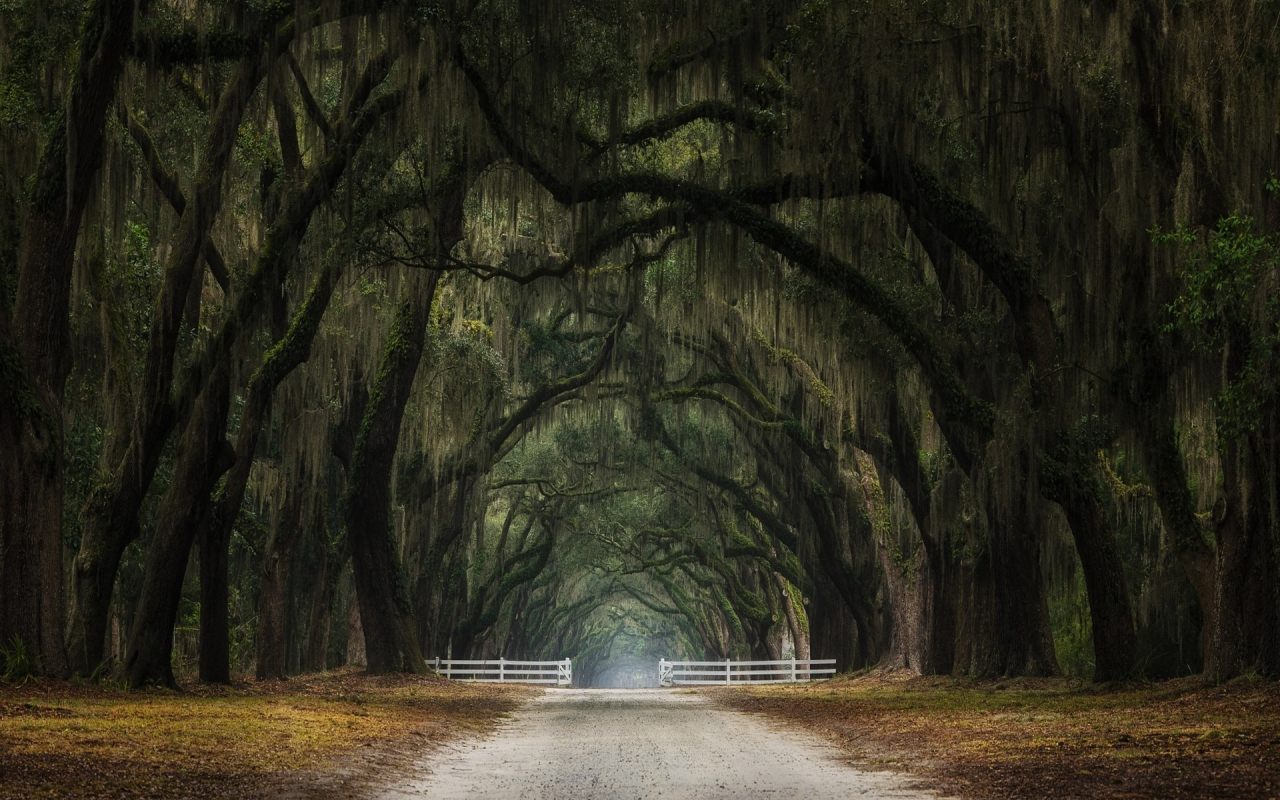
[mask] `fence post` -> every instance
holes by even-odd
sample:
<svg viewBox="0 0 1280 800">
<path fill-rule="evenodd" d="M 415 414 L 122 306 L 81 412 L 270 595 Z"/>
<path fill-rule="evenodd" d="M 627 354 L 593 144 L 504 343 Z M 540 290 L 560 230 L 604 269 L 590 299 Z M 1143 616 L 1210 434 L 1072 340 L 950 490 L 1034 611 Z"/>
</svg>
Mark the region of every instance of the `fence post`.
<svg viewBox="0 0 1280 800">
<path fill-rule="evenodd" d="M 499 659 L 499 682 L 505 682 L 505 660 L 502 656 Z"/>
<path fill-rule="evenodd" d="M 726 685 L 731 684 L 731 670 L 730 672 L 731 660 L 726 658 Z"/>
<path fill-rule="evenodd" d="M 791 674 L 790 678 L 791 682 L 796 682 L 797 680 L 796 665 L 797 663 L 794 657 L 791 660 Z"/>
<path fill-rule="evenodd" d="M 440 658 L 436 656 L 435 661 L 435 671 L 438 675 L 440 672 Z"/>
</svg>

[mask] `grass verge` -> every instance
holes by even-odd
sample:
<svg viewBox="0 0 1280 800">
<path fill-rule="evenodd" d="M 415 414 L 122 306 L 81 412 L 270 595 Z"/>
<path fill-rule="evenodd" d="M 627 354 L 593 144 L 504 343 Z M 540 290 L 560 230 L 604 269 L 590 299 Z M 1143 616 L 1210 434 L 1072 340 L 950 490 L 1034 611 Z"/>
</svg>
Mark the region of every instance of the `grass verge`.
<svg viewBox="0 0 1280 800">
<path fill-rule="evenodd" d="M 861 766 L 908 770 L 947 794 L 971 798 L 1280 798 L 1280 683 L 1242 679 L 1223 686 L 1208 686 L 1194 679 L 1118 687 L 1091 687 L 1058 678 L 980 682 L 881 674 L 839 679 L 810 685 L 713 690 L 707 693 L 724 705 L 793 722 L 833 739 Z"/>
<path fill-rule="evenodd" d="M 297 677 L 287 682 L 240 683 L 229 687 L 185 686 L 183 691 L 153 690 L 141 692 L 49 682 L 13 686 L 0 683 L 0 797 L 151 797 L 346 796 L 363 781 L 409 765 L 425 751 L 450 738 L 486 730 L 533 691 L 525 688 L 451 682 L 436 677 L 396 676 L 371 677 L 352 669 Z"/>
</svg>

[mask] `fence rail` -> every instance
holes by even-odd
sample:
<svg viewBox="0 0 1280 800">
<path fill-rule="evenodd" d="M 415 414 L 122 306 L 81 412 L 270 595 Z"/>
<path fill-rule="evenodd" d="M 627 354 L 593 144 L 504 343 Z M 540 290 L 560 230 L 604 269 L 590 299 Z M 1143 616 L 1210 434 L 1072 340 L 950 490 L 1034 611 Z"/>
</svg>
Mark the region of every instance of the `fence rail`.
<svg viewBox="0 0 1280 800">
<path fill-rule="evenodd" d="M 436 659 L 434 661 L 434 669 L 438 674 L 452 679 L 482 682 L 503 682 L 566 685 L 572 684 L 572 661 L 568 658 L 558 661 L 518 661 L 501 658 L 493 660 Z"/>
<path fill-rule="evenodd" d="M 827 679 L 835 674 L 835 659 L 827 659 L 756 661 L 669 661 L 662 659 L 659 663 L 659 684 L 663 686 L 686 685 L 718 685 L 786 683 Z"/>
</svg>

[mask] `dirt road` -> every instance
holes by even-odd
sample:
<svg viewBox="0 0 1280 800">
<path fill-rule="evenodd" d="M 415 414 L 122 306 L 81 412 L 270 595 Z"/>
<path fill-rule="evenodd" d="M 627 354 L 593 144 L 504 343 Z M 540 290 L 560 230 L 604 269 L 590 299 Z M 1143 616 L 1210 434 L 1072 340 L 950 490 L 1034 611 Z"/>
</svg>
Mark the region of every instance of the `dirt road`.
<svg viewBox="0 0 1280 800">
<path fill-rule="evenodd" d="M 924 800 L 937 795 L 914 787 L 910 779 L 896 774 L 861 771 L 847 764 L 835 749 L 802 732 L 783 728 L 760 717 L 718 707 L 696 694 L 667 690 L 569 690 L 551 690 L 520 708 L 494 735 L 437 751 L 423 760 L 421 777 L 393 782 L 371 791 L 373 797 L 488 798 L 697 798 L 720 797 L 886 798 L 893 800 Z"/>
</svg>

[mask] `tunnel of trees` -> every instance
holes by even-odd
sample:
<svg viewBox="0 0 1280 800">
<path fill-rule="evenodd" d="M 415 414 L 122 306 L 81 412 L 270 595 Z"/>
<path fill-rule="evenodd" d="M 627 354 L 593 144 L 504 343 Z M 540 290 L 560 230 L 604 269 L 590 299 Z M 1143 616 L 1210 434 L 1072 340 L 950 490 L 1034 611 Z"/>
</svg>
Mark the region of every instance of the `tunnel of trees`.
<svg viewBox="0 0 1280 800">
<path fill-rule="evenodd" d="M 176 670 L 216 683 L 247 672 L 265 679 L 358 663 L 375 672 L 424 672 L 433 657 L 569 658 L 586 685 L 668 658 L 836 658 L 842 671 L 877 666 L 974 677 L 1069 674 L 1096 680 L 1280 672 L 1280 3 L 1257 1 L 840 0 L 193 0 L 11 0 L 0 4 L 0 636 L 7 671 L 173 684 Z"/>
</svg>

